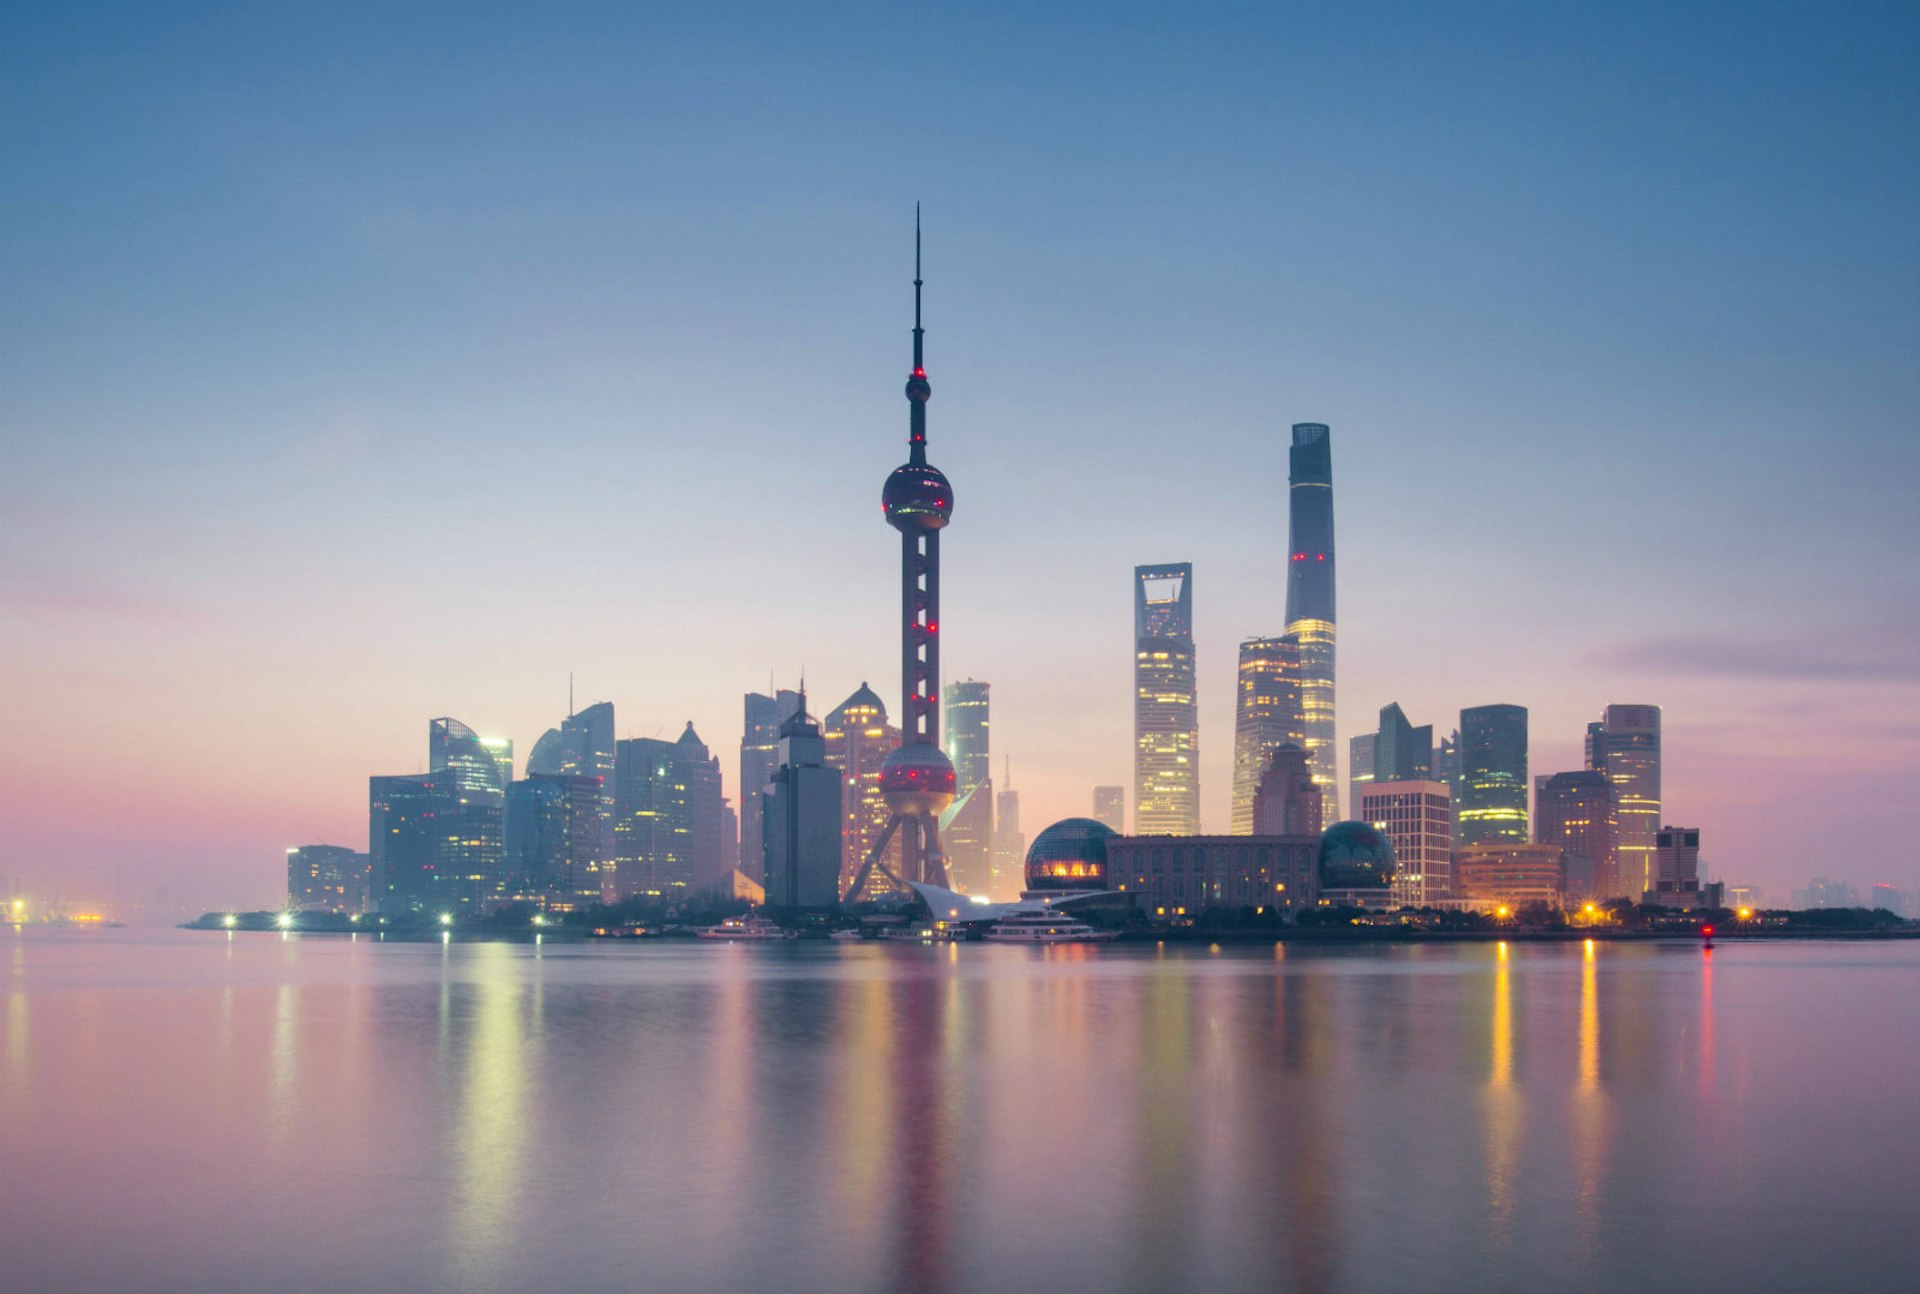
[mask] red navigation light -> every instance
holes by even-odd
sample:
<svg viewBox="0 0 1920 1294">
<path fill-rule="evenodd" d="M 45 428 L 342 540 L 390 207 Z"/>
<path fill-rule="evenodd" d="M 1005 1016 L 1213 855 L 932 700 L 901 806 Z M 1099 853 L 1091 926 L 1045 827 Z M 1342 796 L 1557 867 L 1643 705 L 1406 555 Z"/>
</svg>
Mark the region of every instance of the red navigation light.
<svg viewBox="0 0 1920 1294">
<path fill-rule="evenodd" d="M 929 633 L 933 633 L 937 632 L 937 623 L 933 622 L 929 622 L 927 626 L 927 630 Z"/>
<path fill-rule="evenodd" d="M 1711 938 L 1714 932 L 1714 928 L 1710 925 L 1701 927 L 1701 935 L 1706 938 Z"/>
<path fill-rule="evenodd" d="M 912 375 L 917 378 L 925 378 L 925 371 L 923 367 L 916 367 Z"/>
</svg>

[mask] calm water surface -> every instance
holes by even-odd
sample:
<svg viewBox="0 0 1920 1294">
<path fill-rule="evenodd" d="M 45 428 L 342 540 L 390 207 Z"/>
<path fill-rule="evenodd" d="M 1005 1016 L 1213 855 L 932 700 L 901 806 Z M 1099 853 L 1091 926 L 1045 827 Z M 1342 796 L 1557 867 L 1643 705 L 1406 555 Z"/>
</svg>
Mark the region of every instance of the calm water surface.
<svg viewBox="0 0 1920 1294">
<path fill-rule="evenodd" d="M 26 931 L 0 942 L 8 966 L 0 1070 L 0 1288 L 23 1290 L 860 1290 L 1916 1289 L 1920 1279 L 1920 944 L 1668 945 L 1317 949 L 1101 948 L 408 944 L 251 934 Z"/>
</svg>

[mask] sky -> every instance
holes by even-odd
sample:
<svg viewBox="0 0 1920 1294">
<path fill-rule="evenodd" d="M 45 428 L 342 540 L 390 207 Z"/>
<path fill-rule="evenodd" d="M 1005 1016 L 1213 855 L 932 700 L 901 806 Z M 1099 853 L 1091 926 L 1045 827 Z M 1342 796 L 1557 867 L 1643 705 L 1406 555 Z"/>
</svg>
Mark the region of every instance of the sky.
<svg viewBox="0 0 1920 1294">
<path fill-rule="evenodd" d="M 1611 701 L 1664 707 L 1666 818 L 1698 828 L 1710 872 L 1784 894 L 1814 874 L 1920 890 L 1920 149 L 1920 11 L 1909 5 L 657 5 L 10 6 L 0 22 L 0 874 L 36 893 L 215 906 L 276 901 L 287 845 L 366 842 L 366 776 L 422 769 L 429 719 L 448 714 L 527 749 L 577 699 L 615 702 L 620 736 L 675 736 L 690 718 L 736 788 L 742 693 L 805 680 L 820 713 L 865 681 L 897 698 L 898 543 L 878 510 L 879 485 L 905 454 L 914 202 L 925 204 L 930 451 L 958 501 L 943 543 L 944 669 L 992 682 L 995 770 L 1008 755 L 1028 830 L 1088 809 L 1092 785 L 1131 784 L 1132 566 L 1194 562 L 1204 825 L 1226 830 L 1237 642 L 1283 629 L 1288 426 L 1318 420 L 1334 429 L 1341 749 L 1391 701 L 1444 735 L 1470 704 L 1527 705 L 1534 774 L 1580 767 L 1583 726 Z"/>
</svg>

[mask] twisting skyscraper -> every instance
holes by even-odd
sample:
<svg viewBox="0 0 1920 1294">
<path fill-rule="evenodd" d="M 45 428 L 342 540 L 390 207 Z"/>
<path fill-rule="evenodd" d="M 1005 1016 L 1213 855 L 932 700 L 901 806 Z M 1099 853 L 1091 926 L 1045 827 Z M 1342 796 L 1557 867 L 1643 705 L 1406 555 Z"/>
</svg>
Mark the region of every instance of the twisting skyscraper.
<svg viewBox="0 0 1920 1294">
<path fill-rule="evenodd" d="M 1294 423 L 1289 460 L 1290 512 L 1286 634 L 1298 640 L 1301 659 L 1301 729 L 1316 783 L 1322 787 L 1329 821 L 1338 818 L 1337 755 L 1335 744 L 1335 563 L 1330 428 L 1322 423 Z"/>
<path fill-rule="evenodd" d="M 913 367 L 904 390 L 910 406 L 909 461 L 890 474 L 883 488 L 882 504 L 888 523 L 900 531 L 902 542 L 902 669 L 901 746 L 884 762 L 881 783 L 892 817 L 857 878 L 849 897 L 873 896 L 880 890 L 875 877 L 887 874 L 878 859 L 896 830 L 902 836 L 902 881 L 926 882 L 945 887 L 948 882 L 940 843 L 938 817 L 955 796 L 955 769 L 939 743 L 939 541 L 953 511 L 953 491 L 944 475 L 926 461 L 926 406 L 932 391 L 925 372 L 921 316 L 920 235 L 916 209 L 915 323 L 913 330 Z"/>
</svg>

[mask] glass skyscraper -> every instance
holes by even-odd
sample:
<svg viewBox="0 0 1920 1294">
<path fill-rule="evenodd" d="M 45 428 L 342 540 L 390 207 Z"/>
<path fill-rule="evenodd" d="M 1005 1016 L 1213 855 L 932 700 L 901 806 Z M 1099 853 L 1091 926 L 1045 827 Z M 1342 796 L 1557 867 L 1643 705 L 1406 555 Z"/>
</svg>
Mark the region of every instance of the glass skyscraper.
<svg viewBox="0 0 1920 1294">
<path fill-rule="evenodd" d="M 1294 423 L 1289 458 L 1289 536 L 1286 633 L 1298 641 L 1301 658 L 1301 699 L 1299 725 L 1316 782 L 1321 785 L 1329 819 L 1338 818 L 1337 750 L 1335 732 L 1335 557 L 1330 428 L 1322 423 Z"/>
<path fill-rule="evenodd" d="M 1285 743 L 1304 747 L 1305 735 L 1301 728 L 1301 655 L 1298 640 L 1290 636 L 1248 639 L 1240 644 L 1237 680 L 1233 783 L 1230 834 L 1247 835 L 1254 831 L 1254 797 L 1269 766 L 1272 751 Z"/>
<path fill-rule="evenodd" d="M 1135 675 L 1135 827 L 1137 834 L 1197 834 L 1199 830 L 1198 729 L 1192 607 L 1192 565 L 1187 563 L 1135 567 L 1136 670 Z"/>
<path fill-rule="evenodd" d="M 615 786 L 615 873 L 620 896 L 680 897 L 721 883 L 722 802 L 719 767 L 689 723 L 679 740 L 631 739 L 617 742 Z"/>
<path fill-rule="evenodd" d="M 1528 711 L 1519 705 L 1497 704 L 1461 710 L 1458 748 L 1459 779 L 1454 802 L 1456 846 L 1530 843 L 1528 805 Z"/>
<path fill-rule="evenodd" d="M 799 711 L 801 697 L 797 692 L 778 688 L 773 696 L 748 692 L 744 698 L 744 722 L 740 756 L 740 868 L 750 878 L 761 879 L 764 871 L 763 806 L 762 793 L 766 790 L 778 765 L 778 748 L 783 724 Z"/>
<path fill-rule="evenodd" d="M 1662 817 L 1661 750 L 1661 710 L 1657 705 L 1607 705 L 1600 722 L 1588 725 L 1586 745 L 1587 768 L 1604 773 L 1615 790 L 1616 831 L 1614 856 L 1618 882 L 1623 893 L 1635 898 L 1656 885 L 1654 854 Z"/>
<path fill-rule="evenodd" d="M 604 901 L 614 898 L 613 839 L 615 750 L 615 712 L 611 702 L 601 702 L 569 715 L 559 728 L 544 732 L 529 755 L 526 768 L 527 775 L 562 775 L 593 779 L 597 787 L 594 793 L 597 805 L 592 826 L 569 834 L 567 874 L 576 899 L 584 902 L 596 888 Z"/>
<path fill-rule="evenodd" d="M 829 712 L 821 726 L 827 766 L 840 769 L 843 779 L 842 842 L 842 893 L 848 891 L 871 849 L 886 828 L 891 813 L 882 789 L 881 776 L 886 757 L 901 744 L 901 731 L 890 723 L 885 704 L 865 681 L 846 700 Z M 897 831 L 881 860 L 898 874 L 903 854 Z"/>
<path fill-rule="evenodd" d="M 956 772 L 956 798 L 940 815 L 940 831 L 949 878 L 957 890 L 982 896 L 990 892 L 992 877 L 993 788 L 990 775 L 990 684 L 976 679 L 946 684 L 944 730 L 947 754 Z"/>
</svg>

